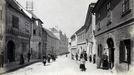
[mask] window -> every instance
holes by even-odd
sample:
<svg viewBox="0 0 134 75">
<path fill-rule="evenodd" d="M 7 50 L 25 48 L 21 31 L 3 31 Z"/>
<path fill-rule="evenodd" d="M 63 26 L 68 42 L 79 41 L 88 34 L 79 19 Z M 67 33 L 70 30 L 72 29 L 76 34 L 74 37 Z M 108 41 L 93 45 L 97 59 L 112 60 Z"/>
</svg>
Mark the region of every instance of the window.
<svg viewBox="0 0 134 75">
<path fill-rule="evenodd" d="M 0 4 L 0 20 L 2 20 L 2 6 Z"/>
<path fill-rule="evenodd" d="M 100 22 L 98 23 L 98 27 L 97 31 L 101 30 L 100 26 Z"/>
<path fill-rule="evenodd" d="M 33 35 L 36 35 L 36 30 L 34 28 L 33 33 Z"/>
<path fill-rule="evenodd" d="M 21 51 L 25 52 L 26 50 L 26 43 L 22 42 L 22 48 L 23 50 Z"/>
<path fill-rule="evenodd" d="M 25 30 L 28 34 L 30 32 L 29 29 L 29 23 L 27 22 L 25 22 Z"/>
<path fill-rule="evenodd" d="M 122 9 L 122 16 L 127 15 L 125 14 L 131 11 L 129 11 L 130 9 L 129 4 L 129 0 L 123 0 Z"/>
<path fill-rule="evenodd" d="M 12 26 L 15 28 L 19 28 L 19 18 L 13 15 L 12 18 Z"/>
<path fill-rule="evenodd" d="M 112 11 L 110 9 L 107 15 L 107 26 L 111 24 L 112 22 Z"/>
<path fill-rule="evenodd" d="M 107 11 L 110 11 L 111 5 L 110 1 L 107 5 Z"/>
<path fill-rule="evenodd" d="M 129 39 L 125 39 L 127 40 L 120 41 L 120 49 L 119 47 L 120 51 L 120 55 L 119 60 L 120 58 L 120 63 L 124 62 L 130 64 L 131 54 L 130 50 L 131 52 L 131 40 Z"/>
<path fill-rule="evenodd" d="M 107 26 L 111 24 L 112 22 L 112 12 L 110 8 L 111 8 L 111 3 L 110 1 L 107 5 Z"/>
</svg>

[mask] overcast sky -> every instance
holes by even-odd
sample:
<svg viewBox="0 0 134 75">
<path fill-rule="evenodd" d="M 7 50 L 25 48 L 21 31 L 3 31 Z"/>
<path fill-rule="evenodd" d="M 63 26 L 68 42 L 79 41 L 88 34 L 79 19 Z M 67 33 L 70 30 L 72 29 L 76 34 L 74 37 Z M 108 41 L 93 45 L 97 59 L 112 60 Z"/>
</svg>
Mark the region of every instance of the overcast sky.
<svg viewBox="0 0 134 75">
<path fill-rule="evenodd" d="M 59 29 L 63 31 L 63 33 L 67 33 L 66 34 L 70 39 L 70 36 L 74 33 L 83 25 L 84 25 L 86 15 L 88 7 L 88 6 L 91 2 L 95 2 L 98 0 L 33 0 L 34 4 L 34 11 L 37 16 L 44 22 L 43 26 L 46 28 L 56 27 L 57 25 L 58 29 Z M 17 0 L 24 8 L 26 5 L 26 0 Z"/>
</svg>

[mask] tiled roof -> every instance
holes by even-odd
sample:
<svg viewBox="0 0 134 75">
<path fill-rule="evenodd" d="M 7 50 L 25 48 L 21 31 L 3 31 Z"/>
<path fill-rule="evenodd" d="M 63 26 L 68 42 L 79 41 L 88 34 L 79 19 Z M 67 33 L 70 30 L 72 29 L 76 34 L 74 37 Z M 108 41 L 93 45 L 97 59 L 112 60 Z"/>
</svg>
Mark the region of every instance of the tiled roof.
<svg viewBox="0 0 134 75">
<path fill-rule="evenodd" d="M 30 20 L 30 17 L 29 17 L 24 9 L 25 8 L 22 8 L 18 2 L 14 0 L 6 0 L 7 4 L 11 7 L 16 10 L 20 13 L 26 17 L 28 17 Z"/>
</svg>

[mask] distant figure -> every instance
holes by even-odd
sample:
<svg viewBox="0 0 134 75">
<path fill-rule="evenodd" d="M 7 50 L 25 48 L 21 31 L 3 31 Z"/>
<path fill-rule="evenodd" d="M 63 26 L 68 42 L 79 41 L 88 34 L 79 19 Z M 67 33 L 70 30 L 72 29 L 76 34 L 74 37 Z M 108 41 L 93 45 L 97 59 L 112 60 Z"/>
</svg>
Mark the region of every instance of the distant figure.
<svg viewBox="0 0 134 75">
<path fill-rule="evenodd" d="M 24 58 L 22 53 L 20 56 L 20 65 L 24 64 Z"/>
<path fill-rule="evenodd" d="M 43 63 L 45 67 L 46 64 L 46 56 L 43 56 Z"/>
<path fill-rule="evenodd" d="M 30 60 L 31 55 L 29 51 L 28 54 L 27 59 L 28 57 L 28 63 Z"/>
<path fill-rule="evenodd" d="M 86 62 L 83 56 L 82 58 L 81 56 L 80 61 L 80 67 L 81 71 L 86 71 L 85 62 Z"/>
<path fill-rule="evenodd" d="M 89 59 L 89 61 L 92 62 L 92 58 L 90 54 Z"/>
<path fill-rule="evenodd" d="M 4 57 L 3 52 L 1 52 L 0 57 L 0 67 L 3 67 L 4 63 Z"/>
<path fill-rule="evenodd" d="M 50 53 L 47 57 L 48 63 L 50 63 L 51 55 L 50 57 Z"/>
<path fill-rule="evenodd" d="M 71 54 L 72 60 L 74 60 L 74 56 L 75 55 Z"/>
<path fill-rule="evenodd" d="M 66 57 L 68 57 L 68 54 L 66 54 Z"/>
<path fill-rule="evenodd" d="M 76 52 L 75 58 L 76 56 L 76 60 L 78 60 L 78 54 Z"/>
<path fill-rule="evenodd" d="M 93 64 L 97 63 L 96 62 L 96 54 L 94 54 L 93 59 Z"/>
<path fill-rule="evenodd" d="M 84 53 L 84 58 L 87 62 L 87 54 L 85 50 Z"/>
<path fill-rule="evenodd" d="M 53 55 L 51 55 L 52 60 L 55 61 L 56 59 L 57 58 Z"/>
<path fill-rule="evenodd" d="M 108 69 L 108 56 L 105 54 L 107 53 L 103 54 L 103 58 L 102 56 L 103 60 L 103 64 L 101 65 L 103 65 L 103 69 Z"/>
</svg>

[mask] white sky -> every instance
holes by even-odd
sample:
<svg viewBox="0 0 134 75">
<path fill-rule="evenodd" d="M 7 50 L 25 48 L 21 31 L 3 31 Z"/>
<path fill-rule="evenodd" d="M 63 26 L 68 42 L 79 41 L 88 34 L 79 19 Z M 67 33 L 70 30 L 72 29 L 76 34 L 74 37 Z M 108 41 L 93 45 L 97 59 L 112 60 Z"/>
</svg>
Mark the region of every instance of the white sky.
<svg viewBox="0 0 134 75">
<path fill-rule="evenodd" d="M 76 32 L 80 27 L 84 25 L 86 15 L 88 7 L 88 6 L 91 2 L 95 2 L 98 0 L 33 0 L 34 2 L 34 11 L 37 16 L 44 22 L 43 26 L 46 28 L 49 28 L 57 26 L 58 28 L 59 29 L 63 31 L 63 33 L 67 33 L 66 34 L 70 39 L 70 36 Z M 17 0 L 24 8 L 26 4 L 26 0 Z"/>
</svg>

